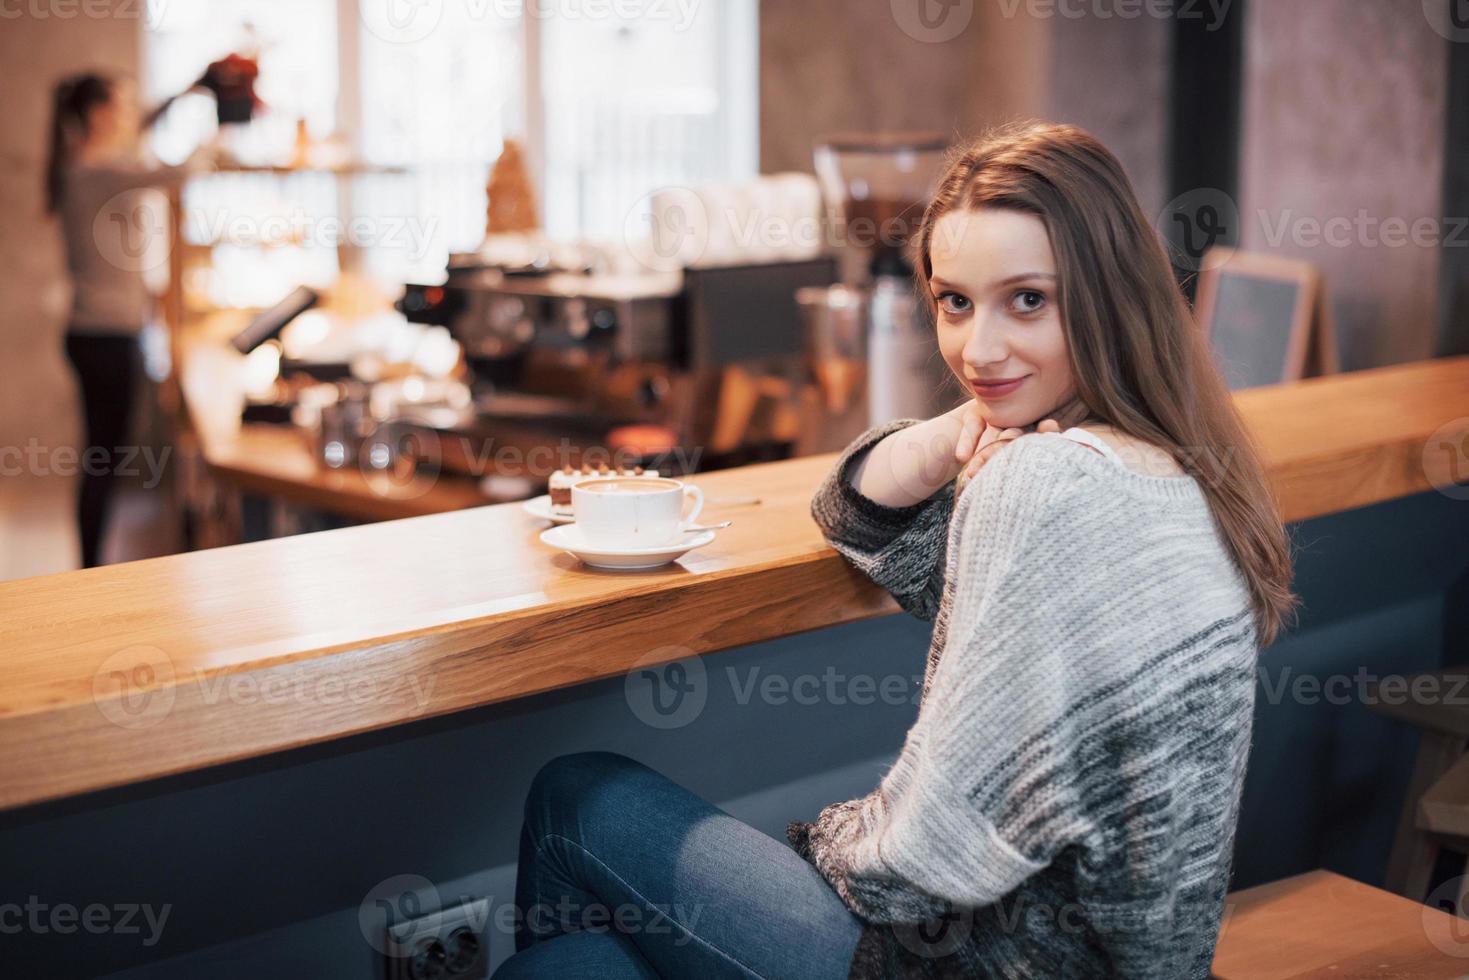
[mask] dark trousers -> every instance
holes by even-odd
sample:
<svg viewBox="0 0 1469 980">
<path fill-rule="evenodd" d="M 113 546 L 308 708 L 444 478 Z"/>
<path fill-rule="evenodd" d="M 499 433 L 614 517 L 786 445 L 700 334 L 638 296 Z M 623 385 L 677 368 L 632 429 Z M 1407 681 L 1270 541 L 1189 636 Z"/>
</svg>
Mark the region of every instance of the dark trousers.
<svg viewBox="0 0 1469 980">
<path fill-rule="evenodd" d="M 138 359 L 138 342 L 134 335 L 90 333 L 69 330 L 65 338 L 66 352 L 76 374 L 82 396 L 85 427 L 85 444 L 80 454 L 80 486 L 78 498 L 78 519 L 82 548 L 83 567 L 93 567 L 98 564 L 110 503 L 116 483 L 114 462 L 128 438 Z M 87 463 L 88 450 L 96 446 L 106 453 L 91 453 L 93 463 Z"/>
</svg>

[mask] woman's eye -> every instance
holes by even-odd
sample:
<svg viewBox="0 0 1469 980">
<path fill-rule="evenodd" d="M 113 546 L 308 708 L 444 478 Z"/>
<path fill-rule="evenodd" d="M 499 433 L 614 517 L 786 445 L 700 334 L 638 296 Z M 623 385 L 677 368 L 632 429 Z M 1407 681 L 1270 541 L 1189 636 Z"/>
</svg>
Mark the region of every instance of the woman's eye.
<svg viewBox="0 0 1469 980">
<path fill-rule="evenodd" d="M 938 297 L 938 304 L 945 313 L 952 314 L 961 314 L 967 312 L 969 308 L 969 303 L 968 299 L 956 293 L 950 292 L 943 292 Z"/>
<path fill-rule="evenodd" d="M 1044 294 L 1036 290 L 1027 289 L 1017 291 L 1011 299 L 1011 309 L 1018 313 L 1027 314 L 1035 313 L 1044 306 L 1045 300 Z"/>
</svg>

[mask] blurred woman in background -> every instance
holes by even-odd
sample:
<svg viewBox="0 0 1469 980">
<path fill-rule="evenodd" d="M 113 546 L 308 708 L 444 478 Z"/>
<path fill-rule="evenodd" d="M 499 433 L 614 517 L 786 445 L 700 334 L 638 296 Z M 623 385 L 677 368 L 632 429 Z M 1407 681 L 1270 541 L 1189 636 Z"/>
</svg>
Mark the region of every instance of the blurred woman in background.
<svg viewBox="0 0 1469 980">
<path fill-rule="evenodd" d="M 129 78 L 85 72 L 63 80 L 55 88 L 45 192 L 48 211 L 59 216 L 73 288 L 72 306 L 65 337 L 66 350 L 81 389 L 86 433 L 78 511 L 84 568 L 98 565 L 115 478 L 112 456 L 126 443 L 139 361 L 138 336 L 152 315 L 151 300 L 143 278 L 148 231 L 146 212 L 135 193 L 146 188 L 168 188 L 207 166 L 209 153 L 201 148 L 181 166 L 162 166 L 145 162 L 139 153 L 139 137 L 167 110 L 172 98 L 145 116 L 137 105 L 136 87 Z"/>
</svg>

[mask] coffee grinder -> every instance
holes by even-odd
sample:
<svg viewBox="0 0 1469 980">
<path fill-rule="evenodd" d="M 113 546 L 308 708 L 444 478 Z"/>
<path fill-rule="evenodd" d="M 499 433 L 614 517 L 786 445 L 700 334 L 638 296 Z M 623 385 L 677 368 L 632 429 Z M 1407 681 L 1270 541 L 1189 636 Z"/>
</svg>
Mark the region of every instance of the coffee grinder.
<svg viewBox="0 0 1469 980">
<path fill-rule="evenodd" d="M 834 287 L 826 297 L 802 296 L 809 322 L 834 316 L 819 309 L 824 300 L 849 312 L 855 296 L 865 337 L 867 424 L 875 425 L 896 418 L 927 418 L 952 408 L 963 395 L 941 357 L 926 301 L 917 293 L 910 247 L 943 164 L 948 142 L 940 132 L 845 133 L 829 137 L 815 149 L 814 164 L 838 248 L 843 287 Z"/>
</svg>

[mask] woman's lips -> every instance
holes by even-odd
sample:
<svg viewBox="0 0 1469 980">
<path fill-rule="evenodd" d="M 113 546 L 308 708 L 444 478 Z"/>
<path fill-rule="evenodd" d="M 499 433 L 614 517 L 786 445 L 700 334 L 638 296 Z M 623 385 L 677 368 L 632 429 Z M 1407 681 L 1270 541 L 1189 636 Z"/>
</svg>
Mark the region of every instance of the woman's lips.
<svg viewBox="0 0 1469 980">
<path fill-rule="evenodd" d="M 972 390 L 978 395 L 987 399 L 997 398 L 1006 396 L 1017 390 L 1029 376 L 1023 377 L 999 384 L 989 384 L 977 382 L 971 382 Z"/>
</svg>

